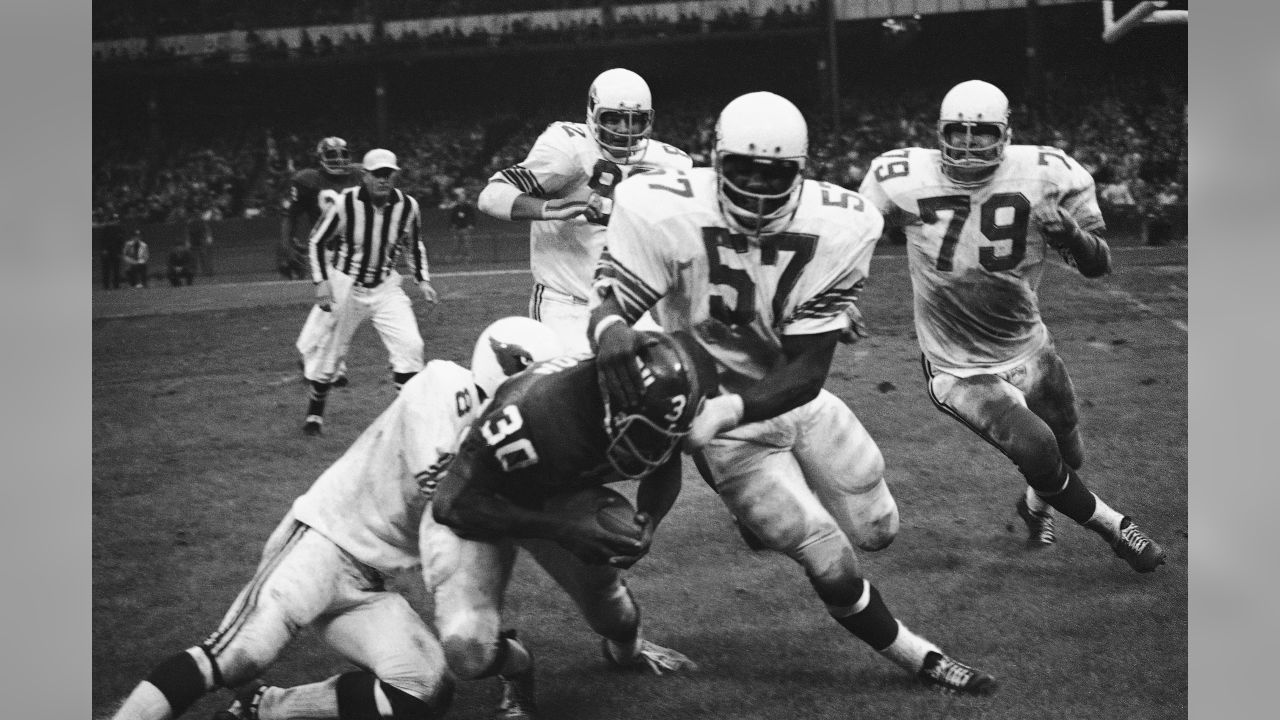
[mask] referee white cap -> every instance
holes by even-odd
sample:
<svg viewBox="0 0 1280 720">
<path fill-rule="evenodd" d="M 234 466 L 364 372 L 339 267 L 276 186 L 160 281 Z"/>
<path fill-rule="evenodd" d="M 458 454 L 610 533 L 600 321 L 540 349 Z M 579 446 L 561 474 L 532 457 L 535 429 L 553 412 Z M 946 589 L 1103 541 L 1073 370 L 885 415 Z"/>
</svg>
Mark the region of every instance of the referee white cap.
<svg viewBox="0 0 1280 720">
<path fill-rule="evenodd" d="M 380 148 L 376 148 L 364 154 L 362 166 L 365 170 L 372 171 L 384 168 L 389 168 L 393 170 L 399 170 L 396 155 L 388 150 Z"/>
</svg>

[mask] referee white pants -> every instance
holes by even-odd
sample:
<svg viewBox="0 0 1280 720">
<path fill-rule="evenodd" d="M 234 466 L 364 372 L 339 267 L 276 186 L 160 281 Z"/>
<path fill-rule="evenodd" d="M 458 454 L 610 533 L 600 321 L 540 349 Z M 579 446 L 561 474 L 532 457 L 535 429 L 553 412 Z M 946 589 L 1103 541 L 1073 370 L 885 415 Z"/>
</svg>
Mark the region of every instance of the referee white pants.
<svg viewBox="0 0 1280 720">
<path fill-rule="evenodd" d="M 553 289 L 541 284 L 535 284 L 529 305 L 529 316 L 549 326 L 560 339 L 566 354 L 590 353 L 590 345 L 587 333 L 590 315 L 590 311 L 586 300 Z M 649 313 L 645 313 L 634 326 L 638 330 L 663 331 L 653 319 Z"/>
<path fill-rule="evenodd" d="M 376 287 L 366 288 L 355 284 L 351 277 L 331 268 L 329 277 L 333 298 L 331 309 L 332 332 L 325 335 L 319 343 L 303 351 L 304 375 L 310 381 L 329 382 L 336 378 L 349 350 L 352 337 L 362 321 L 371 320 L 389 354 L 389 360 L 393 373 L 419 372 L 424 366 L 424 345 L 409 298 L 402 288 L 399 274 L 394 272 Z"/>
</svg>

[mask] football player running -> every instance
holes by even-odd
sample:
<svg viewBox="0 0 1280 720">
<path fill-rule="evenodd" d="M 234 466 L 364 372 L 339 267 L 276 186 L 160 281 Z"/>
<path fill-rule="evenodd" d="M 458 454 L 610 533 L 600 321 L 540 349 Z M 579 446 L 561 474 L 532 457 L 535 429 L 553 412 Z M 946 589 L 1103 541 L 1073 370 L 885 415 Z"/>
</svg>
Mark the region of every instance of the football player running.
<svg viewBox="0 0 1280 720">
<path fill-rule="evenodd" d="M 134 689 L 114 716 L 115 720 L 172 720 L 209 691 L 244 686 L 231 706 L 215 715 L 215 720 L 335 719 L 340 720 L 429 720 L 444 716 L 454 689 L 440 643 L 404 597 L 384 586 L 388 576 L 416 570 L 420 567 L 419 527 L 428 499 L 421 489 L 453 454 L 460 434 L 480 413 L 485 400 L 503 380 L 535 361 L 557 356 L 562 348 L 552 331 L 529 318 L 512 317 L 499 320 L 484 331 L 476 343 L 471 371 L 449 361 L 435 360 L 405 384 L 395 400 L 330 468 L 294 504 L 267 541 L 256 573 L 240 592 L 216 631 L 203 641 L 164 660 Z M 289 689 L 250 682 L 272 664 L 288 643 L 309 625 L 338 653 L 361 669 Z"/>
<path fill-rule="evenodd" d="M 607 247 L 598 270 L 591 326 L 602 376 L 612 395 L 630 398 L 644 385 L 636 370 L 637 333 L 629 326 L 649 308 L 664 328 L 690 331 L 718 363 L 721 394 L 706 401 L 685 441 L 685 449 L 698 453 L 722 502 L 765 547 L 786 554 L 801 565 L 830 615 L 849 632 L 932 687 L 955 693 L 988 694 L 996 688 L 995 678 L 954 659 L 898 621 L 860 569 L 854 547 L 871 552 L 888 546 L 899 528 L 898 510 L 883 476 L 884 462 L 879 448 L 850 408 L 823 387 L 839 337 L 850 328 L 849 308 L 863 284 L 884 220 L 857 194 L 835 185 L 803 179 L 807 158 L 807 123 L 793 103 L 771 92 L 743 94 L 725 107 L 717 123 L 713 168 L 651 174 L 625 182 L 616 191 Z"/>
<path fill-rule="evenodd" d="M 677 450 L 704 395 L 716 389 L 714 361 L 690 338 L 642 331 L 636 361 L 648 381 L 642 393 L 625 402 L 602 391 L 594 357 L 582 353 L 540 363 L 504 384 L 460 445 L 458 455 L 441 476 L 432 501 L 434 532 L 424 517 L 421 536 L 425 582 L 436 589 L 436 624 L 450 668 L 463 680 L 498 675 L 505 690 L 497 717 L 512 720 L 536 717 L 533 656 L 512 630 L 502 631 L 501 610 L 517 547 L 523 547 L 572 597 L 593 631 L 601 636 L 604 656 L 614 666 L 659 674 L 696 669 L 696 664 L 680 653 L 640 637 L 640 611 L 620 572 L 648 552 L 654 531 L 678 496 L 681 486 L 680 456 Z M 635 521 L 637 537 L 612 531 L 589 518 L 570 515 L 547 506 L 549 498 L 624 480 L 638 480 Z"/>
<path fill-rule="evenodd" d="M 278 265 L 281 273 L 286 279 L 309 278 L 308 243 L 309 231 L 345 188 L 361 185 L 361 174 L 358 165 L 352 163 L 347 142 L 342 137 L 330 136 L 319 141 L 315 151 L 320 163 L 320 168 L 304 168 L 293 175 L 290 185 L 289 197 L 285 200 Z M 303 359 L 324 341 L 333 328 L 333 315 L 313 305 L 295 344 Z M 331 384 L 336 387 L 345 387 L 348 383 L 345 359 L 339 366 L 337 376 Z"/>
<path fill-rule="evenodd" d="M 990 83 L 974 79 L 954 86 L 943 98 L 937 127 L 941 149 L 904 148 L 884 153 L 874 160 L 859 190 L 887 219 L 905 229 L 914 299 L 914 320 L 929 394 L 933 404 L 997 448 L 1016 465 L 1029 486 L 1015 504 L 1028 529 L 1028 546 L 1045 547 L 1056 542 L 1053 508 L 1099 535 L 1137 572 L 1151 572 L 1165 562 L 1165 551 L 1130 519 L 1107 505 L 1086 487 L 1078 472 L 1085 458 L 1073 385 L 1039 310 L 1037 292 L 1050 249 L 1088 278 L 1111 272 L 1109 245 L 1097 234 L 1105 228 L 1090 174 L 1073 159 L 1054 147 L 1010 144 L 1009 107 L 1005 93 Z"/>
<path fill-rule="evenodd" d="M 522 162 L 494 174 L 478 199 L 478 209 L 500 220 L 530 221 L 530 260 L 534 283 L 528 314 L 554 328 L 570 352 L 587 351 L 588 302 L 594 269 L 604 244 L 605 229 L 610 217 L 614 188 L 627 177 L 657 168 L 690 169 L 693 161 L 684 151 L 651 138 L 655 115 L 649 86 L 638 74 L 623 68 L 613 68 L 598 75 L 589 88 L 586 123 L 553 122 L 539 136 Z M 658 329 L 648 320 L 647 329 Z"/>
</svg>

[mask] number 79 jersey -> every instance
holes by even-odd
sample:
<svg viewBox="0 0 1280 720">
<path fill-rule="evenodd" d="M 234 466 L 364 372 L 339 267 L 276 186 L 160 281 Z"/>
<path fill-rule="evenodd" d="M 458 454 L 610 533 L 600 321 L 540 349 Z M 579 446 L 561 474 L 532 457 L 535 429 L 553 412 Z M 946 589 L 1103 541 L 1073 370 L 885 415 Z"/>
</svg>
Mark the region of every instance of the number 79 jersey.
<svg viewBox="0 0 1280 720">
<path fill-rule="evenodd" d="M 938 150 L 911 148 L 889 151 L 874 159 L 858 191 L 885 214 L 888 223 L 903 227 L 908 241 L 909 266 L 914 296 L 914 322 L 922 352 L 933 366 L 960 376 L 1004 372 L 1024 362 L 1047 343 L 1049 336 L 1040 315 L 1037 296 L 1047 250 L 1045 238 L 1030 216 L 1037 206 L 1056 203 L 1072 215 L 1083 230 L 1096 231 L 1104 227 L 1091 176 L 1083 167 L 1056 148 L 1025 145 L 1007 146 L 1004 159 L 988 182 L 974 188 L 958 186 L 942 173 Z"/>
<path fill-rule="evenodd" d="M 781 337 L 845 330 L 849 322 L 845 312 L 863 286 L 884 221 L 879 212 L 856 193 L 828 183 L 805 179 L 798 207 L 786 231 L 757 238 L 738 234 L 729 228 L 719 207 L 716 172 L 710 167 L 683 172 L 668 171 L 631 178 L 618 186 L 604 254 L 596 273 L 596 291 L 610 287 L 632 321 L 650 306 L 664 330 L 690 330 L 718 361 L 721 384 L 728 392 L 739 392 L 764 376 L 782 358 Z M 599 304 L 598 293 L 593 293 L 592 304 Z"/>
</svg>

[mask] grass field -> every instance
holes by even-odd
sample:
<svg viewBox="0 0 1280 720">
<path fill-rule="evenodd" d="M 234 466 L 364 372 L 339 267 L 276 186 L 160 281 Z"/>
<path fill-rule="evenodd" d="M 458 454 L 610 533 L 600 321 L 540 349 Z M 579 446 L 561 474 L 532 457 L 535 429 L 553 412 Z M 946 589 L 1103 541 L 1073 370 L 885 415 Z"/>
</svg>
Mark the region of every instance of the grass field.
<svg viewBox="0 0 1280 720">
<path fill-rule="evenodd" d="M 1134 573 L 1093 534 L 1061 519 L 1056 547 L 1028 552 L 1012 504 L 1024 485 L 1011 462 L 930 405 L 920 375 L 904 256 L 877 256 L 862 304 L 874 337 L 839 351 L 827 386 L 851 405 L 882 447 L 902 520 L 901 533 L 887 550 L 862 556 L 865 569 L 899 618 L 955 655 L 997 675 L 1003 686 L 992 698 L 955 700 L 923 690 L 829 619 L 797 565 L 780 555 L 751 553 L 733 531 L 727 514 L 689 466 L 685 490 L 647 557 L 630 574 L 650 638 L 686 652 L 703 666 L 695 675 L 661 678 L 612 674 L 602 665 L 594 638 L 555 586 L 522 559 L 509 598 L 508 618 L 537 653 L 543 717 L 582 720 L 675 718 L 911 720 L 942 717 L 1002 720 L 1169 719 L 1187 715 L 1187 252 L 1180 248 L 1116 247 L 1114 275 L 1087 281 L 1059 264 L 1048 269 L 1041 291 L 1043 312 L 1076 383 L 1089 453 L 1082 476 L 1105 500 L 1134 517 L 1167 547 L 1170 563 L 1149 576 Z M 325 437 L 307 439 L 299 431 L 306 404 L 292 344 L 310 303 L 308 283 L 244 282 L 94 294 L 93 338 L 93 712 L 101 716 L 164 656 L 202 640 L 251 574 L 265 538 L 292 502 L 393 398 L 385 353 L 367 324 L 357 335 L 350 360 L 352 387 L 331 394 Z M 443 304 L 422 326 L 429 356 L 467 362 L 475 335 L 492 319 L 526 310 L 528 274 L 440 275 Z M 312 635 L 304 635 L 263 678 L 276 685 L 309 682 L 345 669 Z M 497 696 L 494 683 L 462 684 L 450 718 L 486 719 Z M 230 698 L 225 690 L 198 703 L 187 717 L 206 718 Z M 421 609 L 429 606 L 413 577 L 401 584 Z"/>
</svg>

